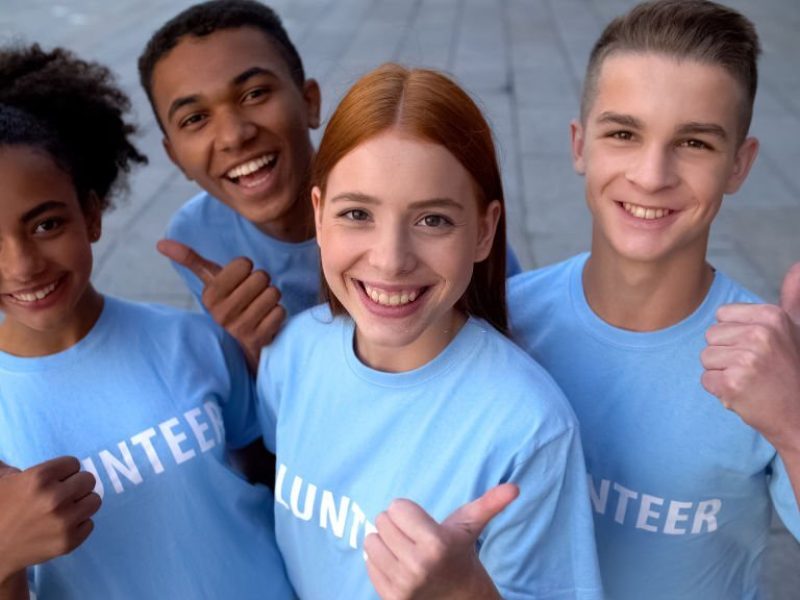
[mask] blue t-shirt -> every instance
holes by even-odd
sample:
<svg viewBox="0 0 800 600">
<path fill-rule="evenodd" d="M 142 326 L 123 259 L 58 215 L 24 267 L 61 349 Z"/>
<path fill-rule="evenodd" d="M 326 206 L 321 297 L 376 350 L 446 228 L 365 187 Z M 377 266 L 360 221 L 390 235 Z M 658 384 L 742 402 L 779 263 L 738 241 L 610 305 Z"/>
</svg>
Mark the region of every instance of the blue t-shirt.
<svg viewBox="0 0 800 600">
<path fill-rule="evenodd" d="M 585 472 L 576 422 L 566 400 L 551 378 L 516 346 L 483 321 L 470 319 L 442 353 L 423 367 L 404 373 L 379 372 L 362 364 L 353 351 L 354 325 L 348 317 L 331 318 L 325 305 L 294 317 L 272 345 L 262 352 L 258 378 L 259 412 L 267 445 L 276 450 L 278 466 L 275 494 L 276 534 L 293 586 L 304 600 L 336 598 L 376 598 L 363 560 L 364 535 L 374 530 L 374 519 L 396 498 L 411 498 L 438 520 L 502 482 L 516 482 L 522 494 L 487 526 L 479 541 L 480 558 L 505 598 L 601 598 Z"/>
<path fill-rule="evenodd" d="M 764 438 L 702 388 L 700 355 L 706 344 L 704 336 L 719 306 L 733 302 L 759 302 L 758 298 L 718 272 L 702 305 L 681 323 L 659 331 L 641 333 L 618 329 L 604 322 L 590 308 L 583 292 L 582 275 L 587 253 L 560 264 L 518 276 L 509 282 L 509 304 L 513 333 L 522 346 L 553 375 L 571 403 L 580 422 L 594 513 L 599 558 L 606 592 L 610 599 L 749 598 L 757 597 L 762 555 L 767 543 L 770 520 L 770 499 L 796 538 L 800 533 L 800 519 L 788 476 L 775 450 Z"/>
<path fill-rule="evenodd" d="M 271 492 L 265 486 L 248 484 L 229 464 L 225 448 L 240 448 L 257 439 L 260 433 L 255 413 L 251 380 L 237 345 L 204 315 L 190 314 L 170 308 L 129 303 L 106 296 L 103 311 L 94 327 L 81 342 L 62 352 L 44 357 L 22 358 L 0 352 L 0 460 L 23 469 L 61 455 L 75 455 L 99 479 L 95 491 L 104 498 L 91 536 L 75 552 L 34 567 L 30 574 L 37 599 L 139 598 L 143 599 L 236 598 L 293 598 L 275 542 Z"/>
<path fill-rule="evenodd" d="M 319 252 L 315 238 L 299 243 L 284 242 L 269 236 L 228 206 L 205 192 L 201 192 L 185 203 L 173 217 L 167 229 L 166 236 L 189 246 L 205 257 L 223 266 L 235 258 L 243 256 L 250 259 L 256 269 L 262 269 L 269 274 L 273 285 L 279 289 L 282 295 L 281 302 L 291 316 L 320 303 L 320 279 Z M 188 269 L 172 263 L 201 307 L 202 282 Z M 507 277 L 521 273 L 520 264 L 510 245 L 507 245 Z"/>
</svg>

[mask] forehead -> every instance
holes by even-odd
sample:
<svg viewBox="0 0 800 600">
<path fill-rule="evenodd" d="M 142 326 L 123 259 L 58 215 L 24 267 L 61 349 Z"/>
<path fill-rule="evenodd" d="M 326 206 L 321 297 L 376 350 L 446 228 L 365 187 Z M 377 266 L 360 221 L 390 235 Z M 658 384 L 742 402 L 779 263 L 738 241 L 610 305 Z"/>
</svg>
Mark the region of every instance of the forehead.
<svg viewBox="0 0 800 600">
<path fill-rule="evenodd" d="M 183 36 L 175 47 L 163 56 L 154 66 L 152 78 L 152 93 L 157 106 L 164 107 L 177 97 L 212 94 L 231 85 L 236 76 L 253 67 L 260 67 L 289 82 L 293 81 L 288 65 L 276 42 L 270 38 L 266 32 L 251 26 L 229 29 L 223 29 L 201 37 L 190 35 Z"/>
<path fill-rule="evenodd" d="M 13 217 L 42 202 L 56 200 L 64 202 L 72 201 L 77 205 L 77 194 L 70 175 L 63 171 L 47 153 L 29 146 L 0 146 L 0 181 L 4 182 L 0 188 L 0 214 L 2 218 Z"/>
<path fill-rule="evenodd" d="M 344 156 L 333 168 L 327 182 L 328 196 L 343 191 L 357 191 L 388 200 L 393 199 L 406 202 L 445 196 L 458 200 L 474 196 L 472 177 L 451 152 L 441 145 L 395 131 L 389 131 L 367 139 Z"/>
<path fill-rule="evenodd" d="M 589 122 L 608 112 L 630 115 L 654 126 L 679 126 L 691 122 L 720 124 L 731 136 L 738 127 L 745 94 L 741 86 L 723 67 L 690 59 L 679 59 L 655 53 L 620 53 L 611 55 L 604 60 L 598 74 L 594 101 L 587 117 Z"/>
</svg>

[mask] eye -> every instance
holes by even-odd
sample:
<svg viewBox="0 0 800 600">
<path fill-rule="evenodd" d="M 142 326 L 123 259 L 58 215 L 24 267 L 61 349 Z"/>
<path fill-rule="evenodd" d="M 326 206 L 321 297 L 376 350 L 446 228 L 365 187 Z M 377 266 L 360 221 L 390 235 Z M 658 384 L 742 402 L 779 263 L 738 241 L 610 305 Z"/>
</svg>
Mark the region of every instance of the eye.
<svg viewBox="0 0 800 600">
<path fill-rule="evenodd" d="M 698 149 L 709 150 L 714 149 L 710 145 L 703 141 L 698 139 L 689 139 L 682 142 L 681 145 L 689 148 Z"/>
<path fill-rule="evenodd" d="M 267 87 L 262 86 L 248 90 L 242 97 L 243 102 L 258 100 L 263 98 L 271 93 L 271 89 Z"/>
<path fill-rule="evenodd" d="M 193 113 L 182 119 L 179 123 L 179 128 L 183 129 L 186 128 L 192 128 L 202 123 L 206 120 L 206 115 L 199 113 Z"/>
<path fill-rule="evenodd" d="M 358 221 L 360 222 L 369 220 L 369 213 L 361 209 L 354 208 L 341 212 L 339 216 L 352 221 Z"/>
<path fill-rule="evenodd" d="M 453 225 L 453 221 L 445 216 L 437 214 L 430 214 L 432 215 L 427 215 L 421 218 L 417 223 L 426 227 L 433 228 L 440 228 L 449 226 Z"/>
<path fill-rule="evenodd" d="M 608 137 L 615 139 L 624 141 L 628 141 L 633 138 L 633 134 L 631 131 L 623 130 L 615 131 L 608 134 Z"/>
<path fill-rule="evenodd" d="M 59 229 L 63 224 L 63 219 L 54 217 L 50 217 L 38 223 L 34 229 L 34 234 L 45 234 L 50 233 Z"/>
</svg>

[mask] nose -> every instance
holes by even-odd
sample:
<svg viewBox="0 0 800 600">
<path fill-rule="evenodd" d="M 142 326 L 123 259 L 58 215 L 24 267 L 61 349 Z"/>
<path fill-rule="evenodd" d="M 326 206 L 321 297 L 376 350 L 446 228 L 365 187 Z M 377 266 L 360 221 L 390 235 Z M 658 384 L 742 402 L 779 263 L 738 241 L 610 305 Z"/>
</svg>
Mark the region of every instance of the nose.
<svg viewBox="0 0 800 600">
<path fill-rule="evenodd" d="M 626 174 L 626 179 L 644 191 L 650 193 L 654 193 L 677 184 L 678 178 L 674 163 L 674 158 L 670 149 L 652 144 L 641 148 L 636 158 L 630 162 Z"/>
<path fill-rule="evenodd" d="M 5 280 L 20 283 L 34 280 L 37 275 L 41 274 L 46 266 L 46 262 L 34 243 L 12 238 L 5 238 L 0 245 L 0 272 Z"/>
<path fill-rule="evenodd" d="M 257 135 L 257 127 L 247 116 L 237 109 L 221 110 L 216 116 L 216 121 L 215 142 L 218 149 L 224 151 L 234 151 L 238 150 Z"/>
<path fill-rule="evenodd" d="M 413 240 L 410 232 L 400 223 L 381 228 L 377 233 L 369 251 L 369 265 L 374 268 L 378 274 L 387 277 L 391 277 L 411 272 L 417 263 Z"/>
</svg>

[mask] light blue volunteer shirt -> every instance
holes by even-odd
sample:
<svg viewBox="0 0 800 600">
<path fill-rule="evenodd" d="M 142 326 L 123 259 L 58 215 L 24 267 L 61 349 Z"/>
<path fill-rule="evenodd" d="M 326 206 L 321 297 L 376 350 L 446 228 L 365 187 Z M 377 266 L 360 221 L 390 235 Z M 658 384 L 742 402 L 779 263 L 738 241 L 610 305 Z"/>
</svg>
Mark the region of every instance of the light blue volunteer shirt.
<svg viewBox="0 0 800 600">
<path fill-rule="evenodd" d="M 514 482 L 520 486 L 520 496 L 488 525 L 479 541 L 479 556 L 506 600 L 526 598 L 601 598 L 584 464 L 574 415 L 554 381 L 518 348 L 483 321 L 471 318 L 441 354 L 419 369 L 402 373 L 379 372 L 362 364 L 353 351 L 353 322 L 345 316 L 332 319 L 323 305 L 293 318 L 273 344 L 262 351 L 258 378 L 259 410 L 267 445 L 276 450 L 278 468 L 275 492 L 276 534 L 293 586 L 304 600 L 343 598 L 351 600 L 376 597 L 363 560 L 364 535 L 374 530 L 374 519 L 396 498 L 411 498 L 438 520 L 502 482 Z"/>
<path fill-rule="evenodd" d="M 640 333 L 617 329 L 598 318 L 587 304 L 582 285 L 582 274 L 588 253 L 559 264 L 521 275 L 509 281 L 509 304 L 513 333 L 525 349 L 550 372 L 563 389 L 579 419 L 589 477 L 600 563 L 606 593 L 610 599 L 744 599 L 757 597 L 762 555 L 767 544 L 771 501 L 796 538 L 800 533 L 800 518 L 787 474 L 775 451 L 762 436 L 702 388 L 700 354 L 705 346 L 704 336 L 721 304 L 760 300 L 718 271 L 703 304 L 682 322 L 660 331 Z"/>
<path fill-rule="evenodd" d="M 272 284 L 281 291 L 281 303 L 291 316 L 320 303 L 320 279 L 319 252 L 315 238 L 299 243 L 287 243 L 268 236 L 249 221 L 217 199 L 205 192 L 201 192 L 185 203 L 173 217 L 166 232 L 166 237 L 179 241 L 191 247 L 204 257 L 223 265 L 238 257 L 248 257 L 257 269 L 263 269 L 270 275 Z M 201 307 L 202 283 L 190 270 L 173 263 L 177 271 Z M 510 245 L 507 245 L 507 277 L 521 273 L 520 264 Z"/>
<path fill-rule="evenodd" d="M 88 335 L 72 348 L 49 356 L 25 359 L 0 352 L 0 459 L 22 469 L 59 456 L 74 455 L 98 478 L 97 492 L 104 498 L 91 535 L 76 551 L 33 568 L 30 574 L 38 600 L 135 598 L 140 599 L 281 599 L 293 597 L 275 542 L 271 490 L 249 484 L 229 466 L 225 448 L 240 448 L 257 439 L 260 433 L 254 411 L 252 382 L 237 345 L 203 315 L 184 313 L 171 308 L 129 303 L 106 296 L 102 315 Z"/>
</svg>

